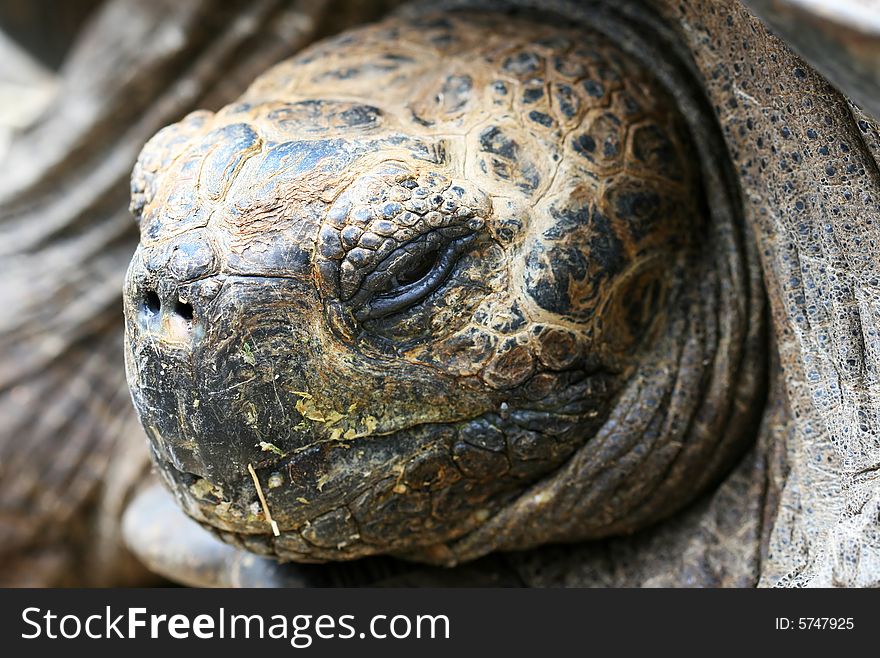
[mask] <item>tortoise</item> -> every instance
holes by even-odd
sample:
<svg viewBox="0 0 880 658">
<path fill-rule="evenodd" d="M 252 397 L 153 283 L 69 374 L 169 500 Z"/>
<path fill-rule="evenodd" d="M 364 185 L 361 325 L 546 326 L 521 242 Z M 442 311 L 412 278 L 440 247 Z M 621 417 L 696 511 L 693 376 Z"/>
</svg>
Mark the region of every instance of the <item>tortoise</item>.
<svg viewBox="0 0 880 658">
<path fill-rule="evenodd" d="M 456 565 L 494 551 L 529 550 L 500 557 L 527 584 L 872 584 L 871 518 L 877 497 L 871 478 L 872 281 L 870 260 L 858 255 L 870 241 L 871 191 L 875 189 L 876 124 L 772 36 L 737 3 L 559 2 L 537 14 L 524 2 L 434 2 L 318 45 L 263 75 L 239 100 L 215 113 L 197 112 L 151 139 L 134 170 L 132 199 L 143 240 L 129 269 L 125 292 L 128 379 L 160 474 L 186 512 L 237 548 L 296 562 L 344 560 L 382 553 L 438 565 Z M 144 519 L 171 512 L 143 497 L 130 510 L 125 528 L 134 550 L 142 550 Z M 764 329 L 762 278 L 769 294 L 774 330 L 769 344 Z M 190 536 L 196 561 L 213 558 Z M 540 548 L 543 543 L 591 542 Z M 290 565 L 277 573 L 306 573 Z"/>
<path fill-rule="evenodd" d="M 124 284 L 128 382 L 160 474 L 188 514 L 242 548 L 291 561 L 337 560 L 387 554 L 451 566 L 487 553 L 627 533 L 669 515 L 724 474 L 755 434 L 764 380 L 762 297 L 757 259 L 732 195 L 725 163 L 713 155 L 721 139 L 690 122 L 706 122 L 695 98 L 682 109 L 662 81 L 606 33 L 526 16 L 456 11 L 398 17 L 318 43 L 259 77 L 241 98 L 215 113 L 196 112 L 160 132 L 144 147 L 132 176 L 132 208 L 142 236 Z"/>
</svg>

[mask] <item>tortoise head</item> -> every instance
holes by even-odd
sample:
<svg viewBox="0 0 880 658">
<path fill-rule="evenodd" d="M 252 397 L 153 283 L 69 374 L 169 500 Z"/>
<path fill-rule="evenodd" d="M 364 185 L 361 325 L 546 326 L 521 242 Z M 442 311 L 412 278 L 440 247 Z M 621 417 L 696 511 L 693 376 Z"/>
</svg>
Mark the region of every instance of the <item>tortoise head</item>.
<svg viewBox="0 0 880 658">
<path fill-rule="evenodd" d="M 743 443 L 740 435 L 718 438 L 730 414 L 714 399 L 704 406 L 699 389 L 716 377 L 734 379 L 712 352 L 719 342 L 735 343 L 742 317 L 720 326 L 711 300 L 720 285 L 699 162 L 688 128 L 669 93 L 642 66 L 600 34 L 511 18 L 473 17 L 387 21 L 313 48 L 268 72 L 236 103 L 216 113 L 198 112 L 161 131 L 145 146 L 133 175 L 132 207 L 142 235 L 125 283 L 126 359 L 130 388 L 160 472 L 187 512 L 225 538 L 253 550 L 295 560 L 344 559 L 385 552 L 449 564 L 495 548 L 516 548 L 550 540 L 594 537 L 633 529 L 668 513 L 713 479 Z"/>
</svg>

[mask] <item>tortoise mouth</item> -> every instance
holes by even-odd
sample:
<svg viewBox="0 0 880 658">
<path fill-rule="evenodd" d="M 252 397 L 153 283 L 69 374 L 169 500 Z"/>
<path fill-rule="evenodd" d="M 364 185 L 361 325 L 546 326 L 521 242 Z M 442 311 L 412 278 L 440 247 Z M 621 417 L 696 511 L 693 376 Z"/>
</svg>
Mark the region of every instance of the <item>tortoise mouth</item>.
<svg viewBox="0 0 880 658">
<path fill-rule="evenodd" d="M 379 554 L 399 555 L 432 562 L 449 561 L 447 546 L 484 524 L 532 484 L 556 470 L 597 428 L 605 414 L 590 412 L 588 419 L 562 415 L 550 419 L 548 412 L 501 409 L 465 420 L 416 424 L 389 433 L 366 436 L 349 441 L 325 440 L 280 455 L 270 448 L 259 460 L 240 465 L 237 475 L 218 480 L 191 472 L 168 456 L 167 439 L 148 426 L 152 456 L 163 479 L 184 511 L 225 541 L 256 553 L 304 562 L 346 560 Z M 553 436 L 540 435 L 525 428 L 538 419 L 556 429 Z"/>
<path fill-rule="evenodd" d="M 267 554 L 304 562 L 353 559 L 378 554 L 404 553 L 457 539 L 490 518 L 493 513 L 518 492 L 522 483 L 514 479 L 499 487 L 483 479 L 466 477 L 470 465 L 459 468 L 455 454 L 467 452 L 456 440 L 457 433 L 451 424 L 432 423 L 402 429 L 385 435 L 361 438 L 346 446 L 317 446 L 282 456 L 277 455 L 259 464 L 248 464 L 246 472 L 237 480 L 221 485 L 180 468 L 152 450 L 154 461 L 167 484 L 186 513 L 225 541 L 260 554 Z M 409 444 L 416 456 L 406 466 L 379 464 L 390 450 Z M 511 470 L 504 455 L 493 453 L 482 456 L 486 476 Z"/>
</svg>

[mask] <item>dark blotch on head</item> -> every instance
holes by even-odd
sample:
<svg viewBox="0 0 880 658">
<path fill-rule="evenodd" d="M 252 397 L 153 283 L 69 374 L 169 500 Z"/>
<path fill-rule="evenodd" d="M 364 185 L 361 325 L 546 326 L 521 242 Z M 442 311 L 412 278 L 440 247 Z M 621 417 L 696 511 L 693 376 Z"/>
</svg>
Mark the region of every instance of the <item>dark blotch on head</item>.
<svg viewBox="0 0 880 658">
<path fill-rule="evenodd" d="M 580 155 L 586 157 L 595 151 L 596 145 L 595 139 L 591 136 L 587 134 L 581 134 L 573 139 L 572 144 L 575 151 Z"/>
<path fill-rule="evenodd" d="M 542 98 L 544 94 L 544 90 L 543 87 L 530 87 L 523 92 L 523 103 L 526 104 L 534 103 Z"/>
<path fill-rule="evenodd" d="M 570 278 L 582 279 L 586 276 L 587 264 L 583 253 L 574 246 L 553 246 L 548 249 L 545 245 L 538 243 L 533 246 L 526 259 L 525 283 L 527 292 L 542 309 L 562 315 L 569 314 L 572 310 L 572 300 L 569 291 Z"/>
<path fill-rule="evenodd" d="M 382 114 L 378 108 L 366 105 L 357 105 L 341 112 L 337 115 L 339 120 L 347 127 L 360 127 L 374 125 Z"/>
<path fill-rule="evenodd" d="M 542 309 L 562 315 L 579 315 L 591 308 L 589 303 L 599 292 L 601 282 L 615 276 L 625 265 L 624 246 L 615 233 L 608 218 L 588 205 L 576 208 L 551 209 L 551 215 L 555 221 L 555 225 L 543 233 L 543 240 L 534 243 L 526 258 L 525 284 L 527 292 Z M 595 279 L 592 293 L 587 297 L 574 298 L 570 290 L 572 280 L 582 282 L 589 277 Z"/>
<path fill-rule="evenodd" d="M 661 215 L 662 203 L 660 195 L 651 188 L 640 185 L 630 185 L 624 184 L 609 191 L 608 197 L 616 217 L 627 223 L 634 238 L 640 240 L 647 236 L 654 228 Z"/>
<path fill-rule="evenodd" d="M 555 94 L 558 107 L 566 119 L 571 119 L 577 114 L 578 108 L 578 99 L 570 85 L 561 84 L 555 87 Z"/>
<path fill-rule="evenodd" d="M 581 84 L 588 95 L 594 98 L 599 98 L 603 97 L 605 92 L 604 87 L 600 82 L 594 80 L 588 79 Z"/>
<path fill-rule="evenodd" d="M 647 166 L 667 177 L 676 180 L 681 180 L 683 176 L 682 165 L 673 144 L 664 130 L 655 124 L 638 127 L 633 136 L 633 155 Z"/>
<path fill-rule="evenodd" d="M 518 143 L 508 137 L 496 126 L 492 126 L 483 130 L 480 136 L 481 150 L 495 154 L 508 159 L 515 160 L 518 154 Z"/>
<path fill-rule="evenodd" d="M 446 112 L 455 112 L 461 110 L 467 103 L 469 99 L 473 84 L 471 76 L 465 75 L 452 75 L 447 77 L 443 84 L 439 98 L 442 98 L 443 107 Z"/>
<path fill-rule="evenodd" d="M 218 199 L 231 183 L 231 179 L 242 163 L 251 153 L 260 140 L 256 133 L 247 124 L 230 124 L 211 131 L 202 141 L 200 147 L 208 151 L 202 164 L 199 180 L 200 192 L 209 199 Z"/>
<path fill-rule="evenodd" d="M 533 74 L 541 69 L 541 60 L 540 56 L 533 52 L 526 51 L 518 53 L 505 59 L 502 65 L 502 69 L 507 72 L 519 76 Z"/>
<path fill-rule="evenodd" d="M 543 126 L 547 127 L 551 127 L 553 124 L 553 119 L 548 115 L 544 113 L 536 111 L 531 111 L 528 116 L 530 120 Z"/>
</svg>

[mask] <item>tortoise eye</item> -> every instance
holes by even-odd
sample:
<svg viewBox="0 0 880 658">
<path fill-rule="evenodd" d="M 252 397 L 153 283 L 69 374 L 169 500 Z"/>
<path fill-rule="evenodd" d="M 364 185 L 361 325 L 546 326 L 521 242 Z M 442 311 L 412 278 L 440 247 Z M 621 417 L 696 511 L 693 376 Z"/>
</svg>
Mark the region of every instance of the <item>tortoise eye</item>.
<svg viewBox="0 0 880 658">
<path fill-rule="evenodd" d="M 441 255 L 440 248 L 436 248 L 424 254 L 421 258 L 415 259 L 400 272 L 395 275 L 394 280 L 398 286 L 406 286 L 421 280 L 433 270 Z"/>
<path fill-rule="evenodd" d="M 439 288 L 453 269 L 460 255 L 474 240 L 475 235 L 468 235 L 444 244 L 433 244 L 419 252 L 407 252 L 405 249 L 403 254 L 393 254 L 377 270 L 365 279 L 355 316 L 361 321 L 384 316 L 400 311 L 417 303 Z"/>
</svg>

